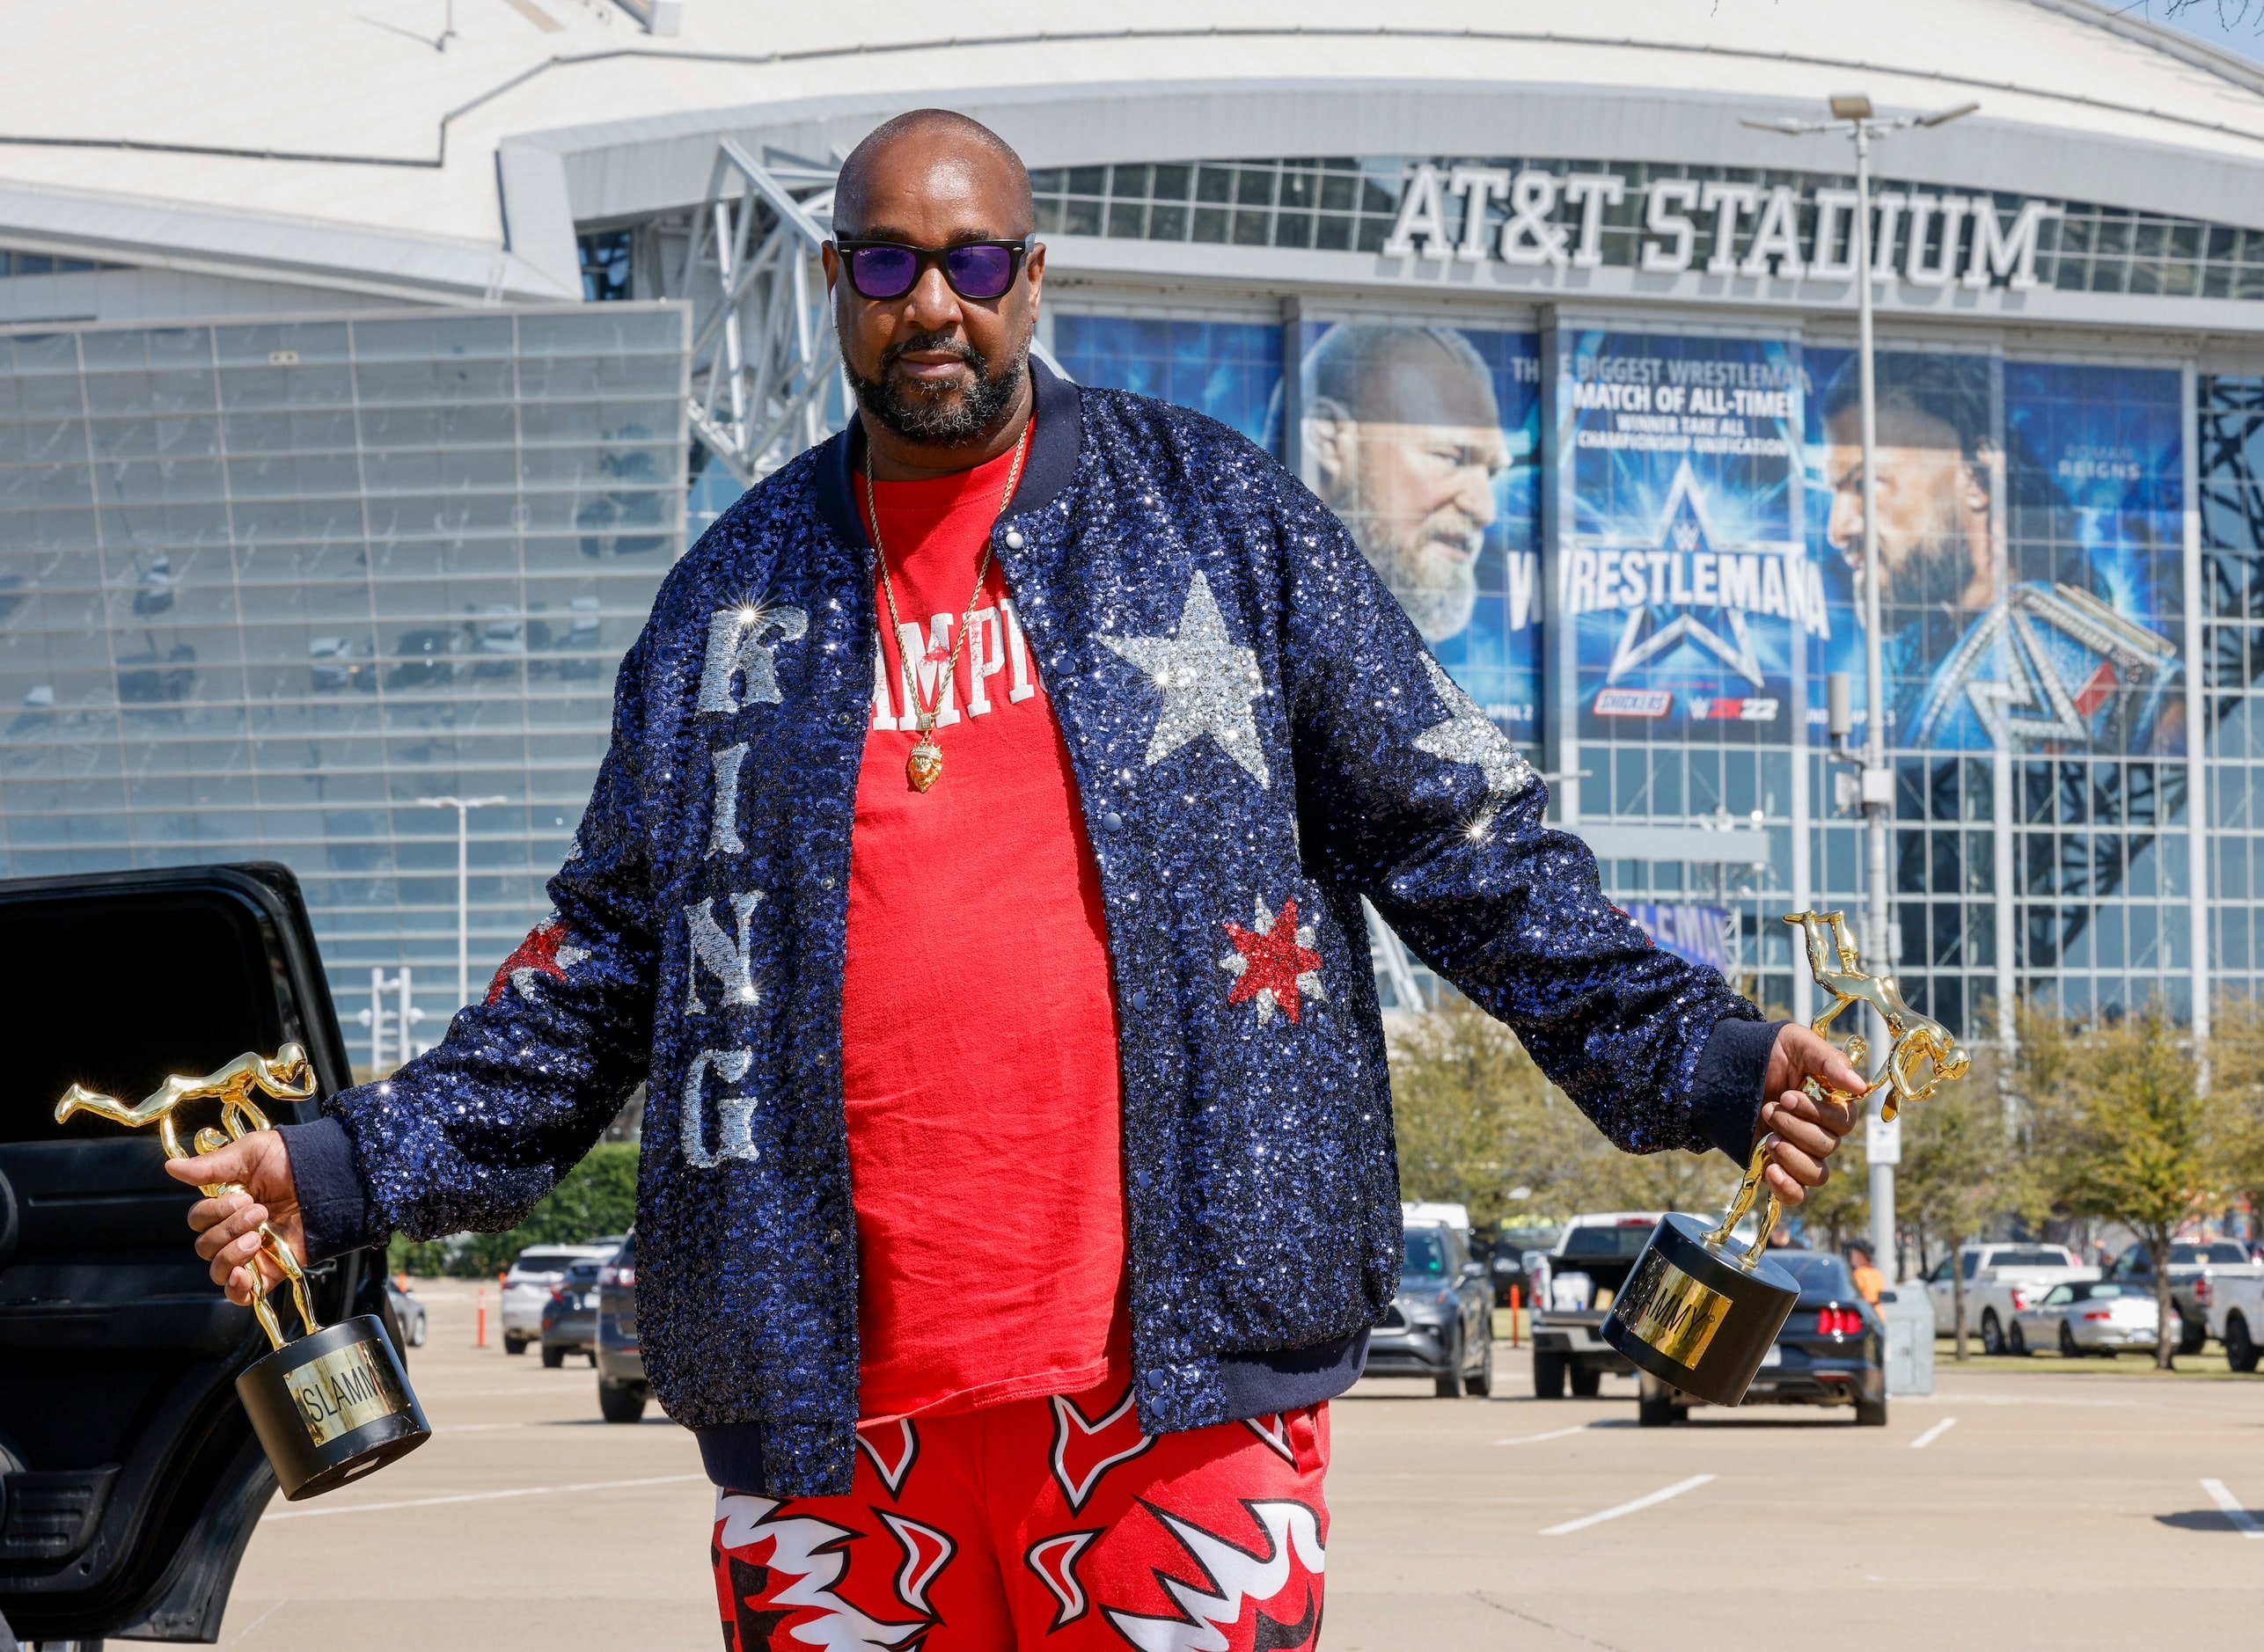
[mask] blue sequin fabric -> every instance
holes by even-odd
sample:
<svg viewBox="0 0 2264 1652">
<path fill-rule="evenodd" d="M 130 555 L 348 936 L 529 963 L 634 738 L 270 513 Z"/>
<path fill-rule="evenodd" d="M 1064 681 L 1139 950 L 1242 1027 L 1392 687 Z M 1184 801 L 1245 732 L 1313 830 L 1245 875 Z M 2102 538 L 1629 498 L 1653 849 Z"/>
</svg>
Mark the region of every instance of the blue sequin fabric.
<svg viewBox="0 0 2264 1652">
<path fill-rule="evenodd" d="M 1623 1148 L 1703 1147 L 1689 1111 L 1693 1067 L 1717 1023 L 1757 1013 L 1719 979 L 1655 948 L 1603 895 L 1589 850 L 1543 824 L 1545 785 L 1444 674 L 1337 519 L 1264 451 L 1198 413 L 1119 392 L 1074 388 L 1037 369 L 1040 413 L 1029 480 L 993 534 L 1030 654 L 1062 724 L 1102 877 L 1120 1024 L 1136 1391 L 1142 1429 L 1160 1434 L 1223 1420 L 1222 1360 L 1339 1339 L 1380 1319 L 1397 1285 L 1401 1229 L 1387 1066 L 1360 897 L 1365 895 L 1424 960 L 1516 1030 L 1543 1070 Z M 849 500 L 848 435 L 802 456 L 742 498 L 673 570 L 619 675 L 613 736 L 571 856 L 549 886 L 558 922 L 542 956 L 456 1019 L 444 1042 L 392 1077 L 333 1099 L 379 1219 L 417 1237 L 510 1225 L 586 1151 L 640 1079 L 648 1084 L 638 1201 L 639 1316 L 645 1366 L 670 1415 L 695 1429 L 755 1422 L 773 1495 L 844 1494 L 850 1485 L 858 1363 L 857 1263 L 841 1086 L 839 1011 L 854 793 L 876 676 L 871 554 Z"/>
</svg>

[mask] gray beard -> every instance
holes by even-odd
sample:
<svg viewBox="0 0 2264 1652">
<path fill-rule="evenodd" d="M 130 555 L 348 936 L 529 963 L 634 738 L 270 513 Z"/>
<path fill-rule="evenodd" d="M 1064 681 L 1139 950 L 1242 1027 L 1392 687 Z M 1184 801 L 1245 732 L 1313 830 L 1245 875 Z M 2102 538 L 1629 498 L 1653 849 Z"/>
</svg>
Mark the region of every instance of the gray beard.
<svg viewBox="0 0 2264 1652">
<path fill-rule="evenodd" d="M 1367 560 L 1408 615 L 1426 643 L 1434 645 L 1461 634 L 1469 627 L 1474 613 L 1476 592 L 1474 569 L 1467 570 L 1462 578 L 1446 585 L 1412 583 L 1396 574 L 1403 554 L 1394 546 L 1377 547 L 1369 538 L 1375 523 L 1359 511 L 1348 511 L 1340 515 Z"/>
<path fill-rule="evenodd" d="M 1447 587 L 1396 588 L 1394 593 L 1425 641 L 1433 645 L 1461 634 L 1469 625 L 1475 609 L 1476 592 L 1474 581 L 1463 581 Z"/>
</svg>

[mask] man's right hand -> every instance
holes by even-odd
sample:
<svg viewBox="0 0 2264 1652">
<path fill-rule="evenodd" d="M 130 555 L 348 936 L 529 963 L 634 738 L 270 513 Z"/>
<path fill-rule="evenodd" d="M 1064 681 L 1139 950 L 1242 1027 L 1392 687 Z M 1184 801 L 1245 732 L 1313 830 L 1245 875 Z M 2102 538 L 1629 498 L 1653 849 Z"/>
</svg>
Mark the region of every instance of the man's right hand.
<svg viewBox="0 0 2264 1652">
<path fill-rule="evenodd" d="M 231 1182 L 245 1190 L 201 1200 L 189 1210 L 189 1225 L 199 1233 L 195 1247 L 232 1303 L 248 1306 L 254 1290 L 251 1269 L 256 1267 L 266 1287 L 281 1283 L 284 1276 L 273 1258 L 263 1254 L 259 1229 L 263 1221 L 304 1261 L 305 1243 L 302 1215 L 285 1141 L 274 1129 L 257 1131 L 204 1155 L 165 1162 L 166 1173 L 193 1187 Z"/>
</svg>

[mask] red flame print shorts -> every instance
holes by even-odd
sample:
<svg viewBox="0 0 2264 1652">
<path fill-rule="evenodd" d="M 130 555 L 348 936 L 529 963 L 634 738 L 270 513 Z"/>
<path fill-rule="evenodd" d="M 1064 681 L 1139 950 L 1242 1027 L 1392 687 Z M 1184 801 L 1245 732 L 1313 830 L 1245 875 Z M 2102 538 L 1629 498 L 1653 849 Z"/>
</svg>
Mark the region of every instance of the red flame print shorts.
<svg viewBox="0 0 2264 1652">
<path fill-rule="evenodd" d="M 1043 1647 L 1049 1652 L 1286 1652 L 1318 1644 L 1328 1517 L 1322 1488 L 1330 1444 L 1327 1405 L 1157 1437 L 1141 1435 L 1128 1391 L 1116 1389 L 1018 1401 L 956 1415 L 890 1422 L 861 1429 L 851 1495 L 784 1501 L 735 1491 L 719 1492 L 712 1553 L 727 1652 L 804 1652 L 811 1647 L 926 1652 L 993 1652 Z"/>
</svg>

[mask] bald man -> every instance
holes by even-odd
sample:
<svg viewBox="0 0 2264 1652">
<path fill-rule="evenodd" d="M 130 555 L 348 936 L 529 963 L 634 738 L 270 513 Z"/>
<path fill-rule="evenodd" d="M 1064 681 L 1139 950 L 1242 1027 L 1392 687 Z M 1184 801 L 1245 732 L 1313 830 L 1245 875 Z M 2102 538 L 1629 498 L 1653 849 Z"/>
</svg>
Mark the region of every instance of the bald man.
<svg viewBox="0 0 2264 1652">
<path fill-rule="evenodd" d="M 1799 1093 L 1807 1076 L 1859 1090 L 1857 1075 L 1806 1028 L 1771 1027 L 1715 976 L 1660 952 L 1603 898 L 1588 851 L 1543 825 L 1541 781 L 1444 674 L 1336 518 L 1251 443 L 1188 410 L 1067 384 L 1029 359 L 1045 269 L 1022 162 L 964 116 L 923 110 L 883 125 L 844 164 L 824 263 L 856 420 L 749 492 L 672 570 L 619 676 L 613 738 L 544 920 L 434 1049 L 379 1083 L 329 1099 L 320 1123 L 252 1137 L 173 1172 L 248 1188 L 194 1207 L 200 1248 L 237 1301 L 247 1298 L 262 1219 L 313 1258 L 383 1238 L 511 1226 L 596 1140 L 637 1083 L 648 1085 L 637 1217 L 639 1321 L 646 1370 L 718 1485 L 711 1555 L 728 1648 L 1309 1648 L 1322 1617 L 1330 1399 L 1352 1385 L 1399 1284 L 1401 1235 L 1385 1053 L 1359 900 L 1366 895 L 1432 966 L 1511 1025 L 1571 1098 L 1629 1149 L 1770 1150 L 1770 1185 L 1796 1203 L 1850 1124 L 1850 1108 Z M 1485 1380 L 1489 1349 L 1447 1337 L 1441 1372 Z"/>
<path fill-rule="evenodd" d="M 1486 532 L 1497 517 L 1496 483 L 1511 461 L 1491 374 L 1467 339 L 1445 327 L 1344 324 L 1330 329 L 1303 362 L 1303 453 L 1308 481 L 1345 524 L 1354 540 L 1428 643 L 1434 645 L 1460 635 L 1469 625 L 1476 600 L 1476 568 Z"/>
</svg>

